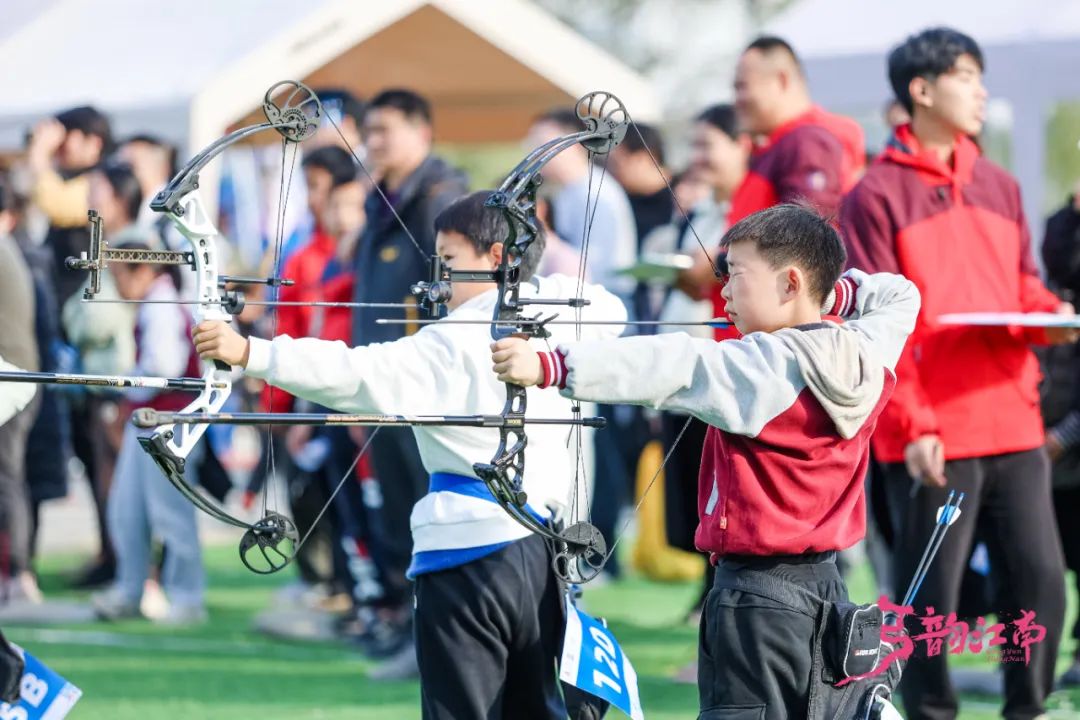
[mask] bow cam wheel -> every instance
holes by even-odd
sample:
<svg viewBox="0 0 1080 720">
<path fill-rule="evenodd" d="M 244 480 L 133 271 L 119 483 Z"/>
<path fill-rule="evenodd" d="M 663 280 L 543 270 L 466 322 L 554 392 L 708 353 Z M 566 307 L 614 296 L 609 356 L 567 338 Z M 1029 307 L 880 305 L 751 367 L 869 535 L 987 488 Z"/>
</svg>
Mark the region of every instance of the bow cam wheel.
<svg viewBox="0 0 1080 720">
<path fill-rule="evenodd" d="M 297 529 L 290 519 L 278 513 L 268 513 L 265 517 L 255 523 L 242 536 L 239 547 L 240 559 L 245 566 L 254 573 L 266 575 L 275 573 L 287 566 L 294 558 L 299 539 Z"/>
</svg>

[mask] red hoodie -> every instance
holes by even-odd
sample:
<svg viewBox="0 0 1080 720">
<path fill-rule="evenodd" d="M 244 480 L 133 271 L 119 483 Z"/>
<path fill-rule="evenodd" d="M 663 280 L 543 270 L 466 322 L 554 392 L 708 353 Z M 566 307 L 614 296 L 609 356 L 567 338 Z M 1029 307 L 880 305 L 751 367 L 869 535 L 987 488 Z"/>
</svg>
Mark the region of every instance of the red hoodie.
<svg viewBox="0 0 1080 720">
<path fill-rule="evenodd" d="M 921 435 L 936 434 L 942 438 L 947 460 L 1034 449 L 1044 441 L 1039 404 L 1039 367 L 1027 343 L 1046 340 L 1044 332 L 1010 328 L 942 326 L 936 320 L 942 314 L 960 312 L 1034 312 L 1055 310 L 1060 301 L 1041 283 L 1033 259 L 1018 185 L 1010 175 L 979 155 L 978 147 L 967 137 L 957 137 L 951 168 L 921 146 L 909 126 L 901 126 L 886 150 L 842 204 L 841 225 L 851 266 L 871 272 L 901 272 L 916 284 L 922 294 L 922 311 L 897 367 L 897 388 L 880 420 L 872 444 L 880 461 L 902 462 L 906 445 Z"/>
<path fill-rule="evenodd" d="M 807 202 L 827 217 L 836 216 L 843 193 L 855 185 L 865 167 L 865 142 L 860 126 L 851 119 L 829 113 L 815 104 L 811 109 L 774 130 L 763 143 L 755 148 L 751 156 L 748 174 L 733 196 L 728 221 L 733 224 L 749 215 L 781 203 L 798 201 Z M 721 296 L 722 284 L 713 287 L 714 316 L 723 318 L 726 303 Z M 733 327 L 716 329 L 715 338 L 721 340 L 739 336 Z"/>
</svg>

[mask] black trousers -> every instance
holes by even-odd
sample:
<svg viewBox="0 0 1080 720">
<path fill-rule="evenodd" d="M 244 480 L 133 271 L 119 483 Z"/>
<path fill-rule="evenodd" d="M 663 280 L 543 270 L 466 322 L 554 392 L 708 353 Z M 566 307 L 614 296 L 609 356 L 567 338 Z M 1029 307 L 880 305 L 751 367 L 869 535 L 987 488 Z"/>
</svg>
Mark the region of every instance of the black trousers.
<svg viewBox="0 0 1080 720">
<path fill-rule="evenodd" d="M 371 528 L 373 535 L 373 551 L 383 579 L 383 603 L 389 607 L 406 607 L 412 592 L 412 585 L 405 575 L 411 561 L 412 549 L 410 518 L 413 507 L 428 491 L 428 474 L 422 464 L 413 433 L 409 428 L 382 428 L 372 442 L 370 449 L 373 470 L 380 486 L 382 505 L 378 520 Z"/>
<path fill-rule="evenodd" d="M 603 536 L 608 547 L 612 547 L 618 536 L 618 519 L 623 508 L 634 505 L 634 489 L 639 458 L 650 438 L 648 425 L 640 408 L 634 406 L 597 404 L 597 414 L 608 421 L 607 429 L 595 434 L 595 483 L 591 505 L 591 521 Z M 604 570 L 613 577 L 621 576 L 621 566 L 616 555 L 611 555 Z"/>
<path fill-rule="evenodd" d="M 796 557 L 762 558 L 740 562 L 725 558 L 718 564 L 714 586 L 707 597 L 700 624 L 698 678 L 700 709 L 699 720 L 781 720 L 807 717 L 812 682 L 821 682 L 811 674 L 814 640 L 818 624 L 817 616 L 798 603 L 786 603 L 738 587 L 740 575 L 764 573 L 796 585 L 820 599 L 834 602 L 847 600 L 847 590 L 836 566 L 834 553 Z"/>
<path fill-rule="evenodd" d="M 1073 570 L 1078 592 L 1080 594 L 1080 524 L 1077 520 L 1080 515 L 1080 487 L 1068 487 L 1053 490 L 1053 502 L 1066 564 L 1069 570 Z M 1075 656 L 1080 657 L 1080 615 L 1074 621 L 1071 631 L 1071 637 L 1076 643 L 1074 650 Z"/>
<path fill-rule="evenodd" d="M 566 720 L 567 710 L 559 691 L 556 664 L 560 653 L 565 622 L 561 585 L 551 570 L 551 551 L 540 536 L 530 536 L 495 553 L 459 567 L 419 576 L 416 580 L 415 640 L 421 678 L 423 719 L 428 720 Z"/>
<path fill-rule="evenodd" d="M 693 542 L 699 520 L 697 501 L 698 484 L 703 447 L 708 425 L 700 420 L 691 417 L 687 426 L 688 416 L 664 412 L 661 416 L 665 457 L 671 451 L 664 473 L 665 510 L 665 524 L 668 543 L 672 546 L 688 552 L 699 552 Z M 676 446 L 676 441 L 685 426 L 686 430 Z"/>
<path fill-rule="evenodd" d="M 1004 718 L 1033 718 L 1044 712 L 1044 702 L 1054 683 L 1054 663 L 1061 638 L 1065 606 L 1064 563 L 1051 500 L 1049 461 L 1042 448 L 1034 450 L 946 462 L 947 489 L 922 486 L 911 496 L 912 483 L 902 463 L 887 466 L 891 509 L 898 519 L 896 541 L 896 586 L 901 593 L 909 583 L 935 523 L 937 509 L 944 504 L 949 490 L 966 492 L 961 515 L 949 531 L 915 599 L 915 615 L 925 617 L 927 605 L 942 615 L 957 611 L 963 572 L 968 562 L 977 533 L 987 544 L 996 596 L 993 601 L 1002 623 L 1017 618 L 1021 609 L 1036 611 L 1035 621 L 1046 628 L 1045 640 L 1032 646 L 1030 663 L 1004 662 L 1005 703 L 1003 711 Z M 924 643 L 917 643 L 899 687 L 908 719 L 943 720 L 957 717 L 958 702 L 947 669 L 947 652 L 928 658 Z M 924 631 L 917 618 L 911 616 L 908 630 L 915 634 Z"/>
<path fill-rule="evenodd" d="M 0 426 L 0 577 L 12 577 L 22 571 L 28 570 L 30 564 L 31 506 L 26 471 L 26 455 L 27 439 L 36 417 L 41 395 L 39 392 L 28 406 Z"/>
<path fill-rule="evenodd" d="M 326 461 L 317 473 L 328 497 L 333 494 L 332 509 L 328 514 L 333 536 L 333 557 L 335 581 L 347 592 L 356 604 L 377 605 L 383 597 L 383 583 L 377 564 L 372 555 L 372 520 L 364 500 L 362 487 L 354 469 L 350 471 L 360 450 L 351 439 L 346 427 L 334 426 L 319 429 L 319 434 L 328 438 L 331 449 Z"/>
</svg>

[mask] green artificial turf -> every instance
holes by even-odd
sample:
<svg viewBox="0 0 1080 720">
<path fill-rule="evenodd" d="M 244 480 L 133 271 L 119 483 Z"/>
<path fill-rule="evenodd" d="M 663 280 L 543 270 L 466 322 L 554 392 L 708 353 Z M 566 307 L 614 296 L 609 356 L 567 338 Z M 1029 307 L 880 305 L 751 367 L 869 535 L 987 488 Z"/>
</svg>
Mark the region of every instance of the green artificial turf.
<svg viewBox="0 0 1080 720">
<path fill-rule="evenodd" d="M 145 621 L 128 621 L 110 624 L 4 628 L 6 633 L 83 690 L 84 695 L 69 717 L 79 720 L 141 720 L 257 718 L 261 720 L 417 719 L 420 693 L 415 682 L 372 683 L 364 674 L 373 665 L 348 647 L 272 641 L 250 631 L 252 617 L 269 604 L 273 591 L 289 578 L 255 576 L 242 569 L 232 547 L 208 548 L 210 622 L 194 629 L 166 630 Z M 587 591 L 585 601 L 588 612 L 606 617 L 636 669 L 646 717 L 655 720 L 692 720 L 696 715 L 697 695 L 695 686 L 675 684 L 670 677 L 696 655 L 696 629 L 681 622 L 697 591 L 695 584 L 661 585 L 633 577 Z M 86 599 L 62 589 L 62 573 L 77 564 L 75 557 L 46 558 L 42 570 L 43 587 L 51 598 Z M 965 697 L 962 719 L 998 718 L 996 698 Z M 1055 694 L 1052 717 L 1080 717 L 1080 692 Z M 869 570 L 859 566 L 850 580 L 853 600 L 874 599 Z M 958 662 L 966 666 L 993 668 L 983 656 L 963 655 Z M 1070 589 L 1069 620 L 1076 615 L 1076 598 Z M 1070 648 L 1062 647 L 1060 666 L 1064 669 Z"/>
</svg>

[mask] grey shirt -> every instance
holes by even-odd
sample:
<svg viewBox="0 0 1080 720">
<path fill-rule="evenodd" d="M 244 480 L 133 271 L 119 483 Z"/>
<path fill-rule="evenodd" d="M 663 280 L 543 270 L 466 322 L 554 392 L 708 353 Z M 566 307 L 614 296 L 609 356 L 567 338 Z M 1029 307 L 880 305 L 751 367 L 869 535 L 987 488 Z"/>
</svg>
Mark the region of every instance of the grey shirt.
<svg viewBox="0 0 1080 720">
<path fill-rule="evenodd" d="M 27 371 L 39 370 L 38 350 L 35 332 L 35 299 L 32 275 L 13 236 L 0 236 L 0 357 Z"/>
<path fill-rule="evenodd" d="M 587 176 L 561 187 L 552 199 L 553 216 L 556 234 L 576 249 L 581 251 L 583 235 L 587 230 L 590 236 L 587 269 L 592 281 L 601 285 L 617 295 L 627 304 L 636 282 L 629 277 L 617 275 L 614 271 L 633 265 L 637 254 L 636 227 L 629 200 L 620 185 L 608 173 L 601 184 L 601 170 L 594 170 L 591 193 Z"/>
</svg>

